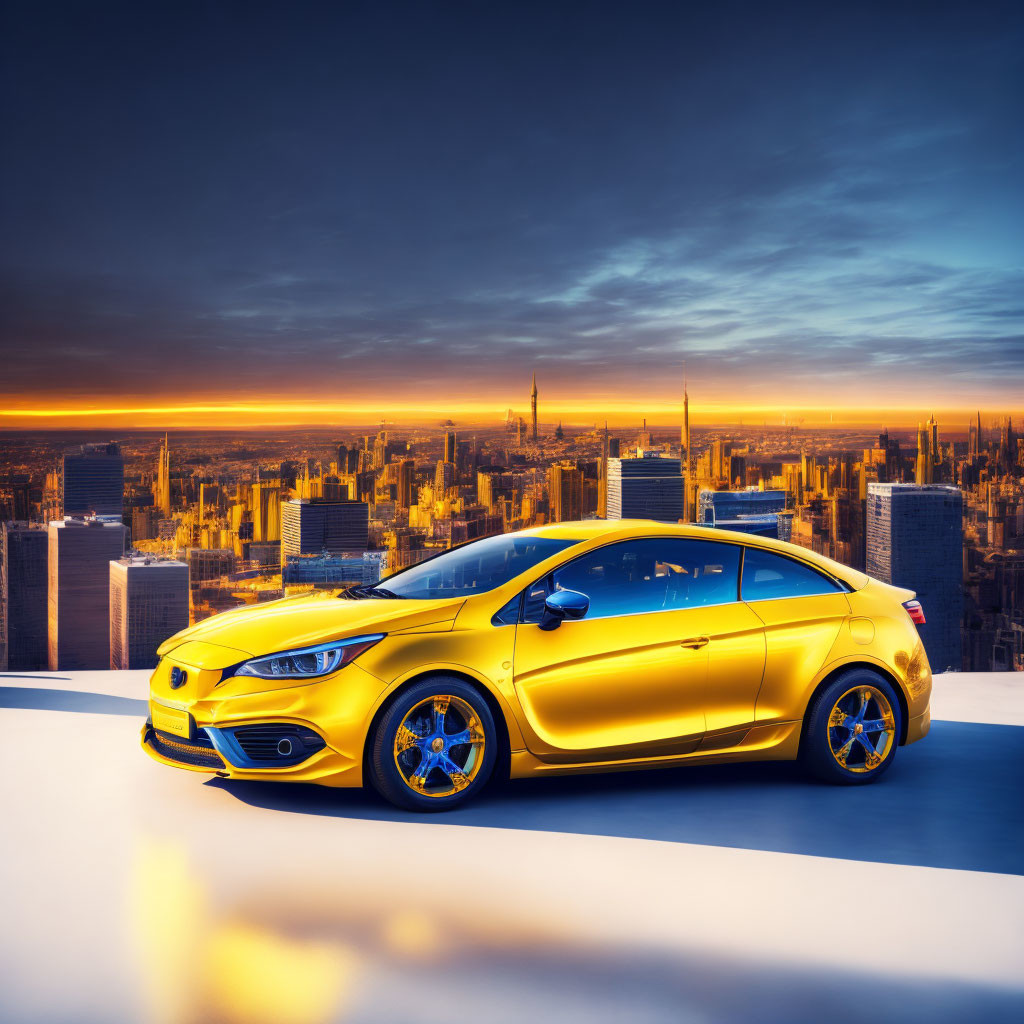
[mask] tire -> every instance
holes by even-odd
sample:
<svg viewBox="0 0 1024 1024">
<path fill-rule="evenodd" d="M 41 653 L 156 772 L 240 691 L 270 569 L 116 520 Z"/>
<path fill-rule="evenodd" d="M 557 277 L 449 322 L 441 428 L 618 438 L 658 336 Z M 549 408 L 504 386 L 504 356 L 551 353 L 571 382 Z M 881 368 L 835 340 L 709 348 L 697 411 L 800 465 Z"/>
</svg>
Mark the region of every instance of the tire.
<svg viewBox="0 0 1024 1024">
<path fill-rule="evenodd" d="M 399 807 L 424 812 L 447 811 L 474 797 L 485 787 L 497 760 L 497 731 L 490 708 L 476 689 L 456 676 L 436 675 L 418 682 L 393 700 L 380 720 L 373 736 L 369 768 L 370 782 L 380 795 Z M 466 742 L 452 743 L 451 738 L 464 738 Z"/>
<path fill-rule="evenodd" d="M 801 764 L 809 773 L 826 782 L 843 785 L 859 785 L 875 782 L 889 770 L 895 758 L 902 727 L 902 711 L 892 685 L 881 675 L 869 669 L 856 668 L 842 673 L 816 696 L 807 714 L 800 755 Z M 868 694 L 866 706 L 863 695 Z"/>
</svg>

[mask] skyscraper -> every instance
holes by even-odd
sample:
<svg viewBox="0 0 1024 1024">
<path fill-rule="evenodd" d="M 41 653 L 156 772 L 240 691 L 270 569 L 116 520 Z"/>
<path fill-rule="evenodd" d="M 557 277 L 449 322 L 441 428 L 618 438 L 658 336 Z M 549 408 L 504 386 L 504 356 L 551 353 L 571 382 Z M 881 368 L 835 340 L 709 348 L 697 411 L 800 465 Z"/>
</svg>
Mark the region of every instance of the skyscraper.
<svg viewBox="0 0 1024 1024">
<path fill-rule="evenodd" d="M 61 508 L 63 516 L 103 515 L 120 517 L 123 512 L 124 462 L 120 449 L 116 443 L 83 445 L 78 451 L 66 453 L 62 459 L 62 499 Z"/>
<path fill-rule="evenodd" d="M 866 570 L 868 574 L 889 584 L 914 590 L 924 609 L 926 624 L 919 628 L 930 663 L 935 671 L 961 668 L 961 623 L 963 611 L 962 571 L 962 495 L 958 488 L 941 484 L 921 485 L 870 482 L 867 488 Z"/>
<path fill-rule="evenodd" d="M 351 448 L 344 444 L 337 445 L 338 472 L 341 474 L 348 474 L 358 472 L 358 463 L 359 449 L 355 445 Z"/>
<path fill-rule="evenodd" d="M 397 464 L 396 477 L 396 504 L 398 508 L 407 510 L 414 502 L 415 461 L 411 459 L 404 459 Z"/>
<path fill-rule="evenodd" d="M 692 520 L 690 488 L 693 474 L 688 403 L 688 388 L 684 365 L 683 420 L 681 443 L 681 467 L 683 479 L 683 521 L 688 523 Z"/>
<path fill-rule="evenodd" d="M 110 642 L 110 669 L 135 669 L 154 668 L 157 662 L 156 648 L 166 639 L 189 625 L 189 577 L 187 564 L 181 561 L 161 560 L 143 556 L 130 556 L 109 562 Z"/>
<path fill-rule="evenodd" d="M 723 521 L 731 520 L 751 515 L 771 515 L 784 511 L 786 504 L 786 492 L 782 490 L 742 490 L 718 491 L 704 489 L 699 492 L 698 509 L 698 522 L 707 525 L 721 525 Z"/>
<path fill-rule="evenodd" d="M 718 491 L 703 488 L 698 495 L 697 523 L 718 528 L 789 540 L 790 519 L 782 515 L 786 506 L 786 492 L 782 490 L 760 490 Z"/>
<path fill-rule="evenodd" d="M 456 463 L 457 459 L 457 435 L 455 431 L 446 431 L 445 435 L 444 452 L 444 456 L 443 461 L 447 462 Z"/>
<path fill-rule="evenodd" d="M 677 523 L 682 516 L 683 502 L 680 460 L 658 457 L 650 453 L 643 458 L 631 459 L 610 458 L 608 464 L 607 495 L 607 519 L 650 519 L 662 522 Z"/>
<path fill-rule="evenodd" d="M 710 472 L 712 480 L 731 482 L 731 471 L 732 441 L 716 440 L 712 444 L 709 450 Z"/>
<path fill-rule="evenodd" d="M 253 533 L 253 541 L 264 544 L 280 541 L 281 507 L 281 489 L 277 483 L 263 482 L 252 485 L 251 494 Z"/>
<path fill-rule="evenodd" d="M 447 461 L 439 461 L 436 466 L 434 482 L 435 500 L 440 500 L 456 487 L 457 476 L 455 463 Z"/>
<path fill-rule="evenodd" d="M 538 425 L 537 412 L 538 392 L 535 371 L 533 377 L 531 393 L 532 441 L 537 443 L 538 437 Z"/>
<path fill-rule="evenodd" d="M 162 512 L 165 518 L 169 518 L 171 513 L 170 460 L 168 436 L 166 433 L 165 438 L 160 450 L 157 472 L 156 488 L 154 497 L 155 503 Z"/>
<path fill-rule="evenodd" d="M 900 448 L 898 439 L 890 438 L 887 428 L 879 435 L 878 446 L 884 453 L 884 461 L 880 466 L 879 482 L 899 482 L 901 461 Z"/>
<path fill-rule="evenodd" d="M 48 526 L 48 666 L 51 671 L 83 669 L 107 669 L 110 664 L 109 607 L 109 561 L 122 557 L 126 533 L 122 523 L 95 517 L 77 519 L 67 518 L 51 521 Z"/>
<path fill-rule="evenodd" d="M 363 551 L 368 547 L 369 510 L 368 503 L 352 501 L 331 501 L 319 499 L 293 499 L 282 503 L 281 547 L 283 564 L 288 556 L 328 553 L 334 554 Z"/>
<path fill-rule="evenodd" d="M 387 552 L 381 551 L 367 551 L 357 554 L 325 554 L 290 557 L 282 570 L 282 580 L 285 587 L 302 586 L 327 587 L 336 588 L 353 584 L 375 584 L 379 582 L 384 570 Z"/>
<path fill-rule="evenodd" d="M 224 511 L 226 507 L 226 497 L 224 490 L 220 484 L 201 482 L 199 488 L 199 499 L 198 508 L 200 525 L 205 522 L 208 517 Z M 253 485 L 254 488 L 260 485 Z"/>
<path fill-rule="evenodd" d="M 26 671 L 47 668 L 47 575 L 48 541 L 46 528 L 23 522 L 5 522 L 0 530 L 0 671 Z"/>
<path fill-rule="evenodd" d="M 548 488 L 551 522 L 575 521 L 583 517 L 583 471 L 570 463 L 551 465 L 548 470 Z"/>
<path fill-rule="evenodd" d="M 607 478 L 609 453 L 609 433 L 606 419 L 603 432 L 601 457 L 598 463 L 598 481 L 597 514 L 599 518 L 607 518 Z"/>
<path fill-rule="evenodd" d="M 930 417 L 923 426 L 919 423 L 917 435 L 917 455 L 915 465 L 915 483 L 919 485 L 935 483 L 935 473 L 938 456 L 938 445 L 937 424 L 934 417 Z"/>
</svg>

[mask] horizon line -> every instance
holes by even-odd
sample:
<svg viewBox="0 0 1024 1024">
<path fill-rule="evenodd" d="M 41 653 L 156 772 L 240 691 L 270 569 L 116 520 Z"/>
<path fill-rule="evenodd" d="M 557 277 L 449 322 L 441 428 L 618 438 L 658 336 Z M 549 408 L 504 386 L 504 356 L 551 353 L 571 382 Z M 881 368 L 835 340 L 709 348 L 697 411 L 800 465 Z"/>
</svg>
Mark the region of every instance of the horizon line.
<svg viewBox="0 0 1024 1024">
<path fill-rule="evenodd" d="M 118 425 L 125 428 L 124 418 L 131 418 L 139 428 L 148 427 L 154 417 L 177 422 L 173 425 L 196 427 L 212 425 L 208 418 L 229 416 L 262 417 L 254 426 L 315 425 L 316 420 L 326 420 L 323 426 L 373 422 L 385 419 L 412 421 L 459 416 L 485 422 L 505 422 L 510 411 L 517 417 L 523 416 L 515 407 L 474 401 L 459 407 L 429 403 L 351 404 L 295 402 L 201 402 L 180 404 L 81 406 L 60 406 L 0 409 L 0 426 L 22 423 L 27 427 L 54 420 L 87 421 L 102 417 L 120 421 Z M 904 425 L 921 423 L 934 414 L 971 421 L 981 413 L 977 406 L 935 402 L 928 406 L 905 404 L 868 408 L 853 405 L 765 404 L 744 404 L 710 401 L 696 404 L 690 401 L 690 424 L 733 424 L 748 419 L 753 421 L 782 420 L 774 425 L 789 427 L 837 425 L 895 422 Z M 651 401 L 641 405 L 630 402 L 602 402 L 598 405 L 556 399 L 543 403 L 555 412 L 543 421 L 559 422 L 571 418 L 584 422 L 648 420 L 674 426 L 682 422 L 682 402 Z M 1021 415 L 1013 407 L 987 415 Z"/>
</svg>

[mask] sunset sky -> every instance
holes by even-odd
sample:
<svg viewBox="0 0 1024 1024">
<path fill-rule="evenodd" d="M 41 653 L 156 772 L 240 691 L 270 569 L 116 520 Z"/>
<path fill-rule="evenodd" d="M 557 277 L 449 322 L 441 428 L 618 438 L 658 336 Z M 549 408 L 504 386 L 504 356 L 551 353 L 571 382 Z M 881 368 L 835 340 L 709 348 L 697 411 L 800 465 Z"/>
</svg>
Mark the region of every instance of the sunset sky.
<svg viewBox="0 0 1024 1024">
<path fill-rule="evenodd" d="M 0 164 L 0 426 L 296 422 L 459 412 L 481 418 L 526 410 L 531 372 L 537 371 L 543 418 L 673 421 L 685 359 L 692 400 L 704 419 L 904 419 L 1021 410 L 1024 397 L 1024 4 L 551 3 L 254 4 L 5 4 L 0 30 L 0 119 L 5 155 Z"/>
</svg>

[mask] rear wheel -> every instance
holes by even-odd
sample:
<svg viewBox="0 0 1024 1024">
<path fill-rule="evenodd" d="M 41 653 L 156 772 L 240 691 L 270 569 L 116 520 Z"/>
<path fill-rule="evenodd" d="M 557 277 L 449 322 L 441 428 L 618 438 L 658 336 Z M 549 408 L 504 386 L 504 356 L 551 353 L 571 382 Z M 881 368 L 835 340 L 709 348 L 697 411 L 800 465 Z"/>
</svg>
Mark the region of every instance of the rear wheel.
<svg viewBox="0 0 1024 1024">
<path fill-rule="evenodd" d="M 818 777 L 831 783 L 854 785 L 876 781 L 889 769 L 895 757 L 901 729 L 900 705 L 890 683 L 879 674 L 867 669 L 854 669 L 840 675 L 818 694 L 808 714 L 800 757 L 805 768 Z"/>
<path fill-rule="evenodd" d="M 375 732 L 371 753 L 370 780 L 380 794 L 398 806 L 421 811 L 441 811 L 459 805 L 482 789 L 493 771 L 496 755 L 496 730 L 491 710 L 476 689 L 457 677 L 437 676 L 422 680 L 398 696 L 383 715 Z"/>
</svg>

